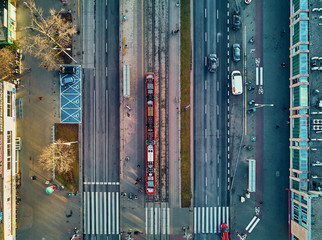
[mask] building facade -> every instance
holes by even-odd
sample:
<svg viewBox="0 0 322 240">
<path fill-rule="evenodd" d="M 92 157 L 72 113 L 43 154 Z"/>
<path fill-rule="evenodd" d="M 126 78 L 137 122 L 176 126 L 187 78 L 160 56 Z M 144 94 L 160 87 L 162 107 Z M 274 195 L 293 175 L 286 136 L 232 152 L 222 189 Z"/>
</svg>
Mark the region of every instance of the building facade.
<svg viewBox="0 0 322 240">
<path fill-rule="evenodd" d="M 0 114 L 0 157 L 1 193 L 0 201 L 1 205 L 1 222 L 2 226 L 1 239 L 8 240 L 16 239 L 16 182 L 19 169 L 18 168 L 18 159 L 16 155 L 16 128 L 15 105 L 15 85 L 7 82 L 0 82 L 0 107 L 1 105 Z"/>
<path fill-rule="evenodd" d="M 319 158 L 322 163 L 322 103 L 320 103 L 322 99 L 322 61 L 321 38 L 319 34 L 322 30 L 322 3 L 318 0 L 290 0 L 290 111 L 290 174 L 289 178 L 290 188 L 289 215 L 290 239 L 295 240 L 315 240 L 322 239 L 321 229 L 322 225 L 320 220 L 317 214 L 322 210 L 322 197 L 322 168 L 319 161 Z"/>
</svg>

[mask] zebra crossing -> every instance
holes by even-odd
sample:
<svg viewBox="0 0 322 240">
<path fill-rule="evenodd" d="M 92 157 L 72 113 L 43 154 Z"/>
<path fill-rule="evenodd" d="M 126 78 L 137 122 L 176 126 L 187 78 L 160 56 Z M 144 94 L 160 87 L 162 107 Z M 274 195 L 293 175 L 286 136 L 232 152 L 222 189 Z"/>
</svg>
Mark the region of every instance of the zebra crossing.
<svg viewBox="0 0 322 240">
<path fill-rule="evenodd" d="M 219 233 L 220 231 L 220 226 L 222 223 L 226 223 L 229 227 L 229 207 L 194 207 L 194 219 L 193 224 L 194 234 L 198 234 L 203 233 L 201 234 L 214 233 Z"/>
<path fill-rule="evenodd" d="M 119 192 L 94 192 L 83 192 L 83 207 L 84 211 L 83 215 L 84 219 L 84 234 L 100 234 L 104 235 L 111 234 L 119 234 Z"/>
<path fill-rule="evenodd" d="M 145 209 L 146 229 L 146 234 L 149 235 L 158 235 L 158 234 L 162 235 L 166 235 L 170 233 L 170 209 L 167 205 L 167 203 L 157 203 L 159 204 L 153 203 L 148 203 L 146 208 Z"/>
</svg>

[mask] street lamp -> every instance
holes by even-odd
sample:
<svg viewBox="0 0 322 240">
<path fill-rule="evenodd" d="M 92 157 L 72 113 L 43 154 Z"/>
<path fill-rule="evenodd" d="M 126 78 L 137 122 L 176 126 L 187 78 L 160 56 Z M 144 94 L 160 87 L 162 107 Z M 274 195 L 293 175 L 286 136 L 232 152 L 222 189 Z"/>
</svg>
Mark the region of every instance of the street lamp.
<svg viewBox="0 0 322 240">
<path fill-rule="evenodd" d="M 273 107 L 275 105 L 273 104 L 256 104 L 255 102 L 255 106 L 259 108 L 260 107 L 267 107 L 265 106 L 269 107 Z"/>
<path fill-rule="evenodd" d="M 311 177 L 315 179 L 319 179 L 322 178 L 322 177 L 321 177 L 314 175 L 312 176 Z"/>
<path fill-rule="evenodd" d="M 65 142 L 59 143 L 53 142 L 54 145 L 66 145 L 71 146 L 71 144 L 76 143 L 78 143 L 78 141 L 74 141 L 72 142 Z M 53 180 L 55 180 L 55 165 L 54 163 L 53 170 Z"/>
<path fill-rule="evenodd" d="M 55 47 L 52 49 L 57 50 L 65 50 L 69 51 L 73 49 L 69 48 L 57 48 Z"/>
</svg>

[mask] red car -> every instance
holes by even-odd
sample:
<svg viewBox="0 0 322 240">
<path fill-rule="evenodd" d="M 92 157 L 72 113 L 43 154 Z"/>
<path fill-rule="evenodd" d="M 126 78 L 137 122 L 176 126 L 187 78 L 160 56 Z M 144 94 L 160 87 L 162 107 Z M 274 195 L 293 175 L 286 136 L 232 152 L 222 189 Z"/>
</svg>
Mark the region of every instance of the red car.
<svg viewBox="0 0 322 240">
<path fill-rule="evenodd" d="M 221 236 L 222 240 L 229 240 L 228 231 L 229 233 L 228 227 L 226 223 L 222 223 L 220 228 L 221 230 Z"/>
</svg>

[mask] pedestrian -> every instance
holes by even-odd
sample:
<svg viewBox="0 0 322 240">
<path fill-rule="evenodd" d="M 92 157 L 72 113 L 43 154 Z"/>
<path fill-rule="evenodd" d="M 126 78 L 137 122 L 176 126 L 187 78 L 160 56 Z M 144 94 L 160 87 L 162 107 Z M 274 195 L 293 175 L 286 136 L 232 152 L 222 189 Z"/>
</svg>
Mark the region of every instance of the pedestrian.
<svg viewBox="0 0 322 240">
<path fill-rule="evenodd" d="M 174 30 L 171 30 L 171 34 L 175 33 L 174 32 Z"/>
<path fill-rule="evenodd" d="M 135 185 L 139 183 L 137 182 L 135 182 Z"/>
<path fill-rule="evenodd" d="M 178 29 L 176 31 L 178 34 L 180 30 Z"/>
<path fill-rule="evenodd" d="M 39 100 L 42 100 L 43 97 L 39 96 L 41 97 L 38 97 Z"/>
<path fill-rule="evenodd" d="M 280 64 L 282 65 L 280 66 L 285 67 L 286 65 L 286 63 L 284 62 Z"/>
<path fill-rule="evenodd" d="M 137 167 L 140 168 L 140 164 L 138 164 Z"/>
<path fill-rule="evenodd" d="M 276 125 L 276 129 L 280 128 L 280 126 L 278 125 Z"/>
</svg>

